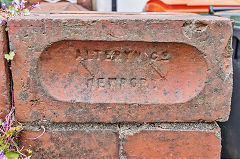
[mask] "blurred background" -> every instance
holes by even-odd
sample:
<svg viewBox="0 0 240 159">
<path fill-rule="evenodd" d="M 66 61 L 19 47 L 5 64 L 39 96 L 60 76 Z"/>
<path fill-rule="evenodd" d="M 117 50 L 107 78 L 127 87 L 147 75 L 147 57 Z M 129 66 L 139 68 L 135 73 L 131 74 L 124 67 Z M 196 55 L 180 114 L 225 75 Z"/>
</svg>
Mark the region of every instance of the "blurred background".
<svg viewBox="0 0 240 159">
<path fill-rule="evenodd" d="M 36 3 L 39 2 L 42 4 L 40 5 L 46 7 L 46 3 L 48 2 L 48 5 L 54 7 L 52 6 L 56 6 L 50 10 L 52 11 L 56 8 L 58 10 L 64 9 L 64 11 L 69 10 L 67 11 L 72 11 L 79 10 L 75 8 L 81 8 L 80 10 L 85 10 L 86 9 L 92 11 L 111 12 L 111 11 L 126 12 L 142 12 L 148 0 L 26 0 L 28 1 L 28 5 L 31 5 Z M 8 4 L 11 4 L 11 1 L 7 0 L 2 0 Z M 62 7 L 58 7 L 64 4 L 66 8 Z M 44 10 L 45 12 L 45 10 L 42 6 Z M 71 6 L 73 7 L 68 7 Z"/>
</svg>

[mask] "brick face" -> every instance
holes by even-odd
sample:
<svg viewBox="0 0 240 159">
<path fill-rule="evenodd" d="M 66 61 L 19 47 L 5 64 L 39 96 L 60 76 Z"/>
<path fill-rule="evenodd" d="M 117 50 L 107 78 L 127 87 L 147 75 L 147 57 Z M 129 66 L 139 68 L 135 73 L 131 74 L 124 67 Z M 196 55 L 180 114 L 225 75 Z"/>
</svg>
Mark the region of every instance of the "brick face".
<svg viewBox="0 0 240 159">
<path fill-rule="evenodd" d="M 184 130 L 186 129 L 178 130 L 143 130 L 139 132 L 129 136 L 124 139 L 123 152 L 124 156 L 125 156 L 129 159 L 220 159 L 221 145 L 221 141 L 220 137 L 215 134 L 220 133 L 220 129 L 218 128 L 213 130 Z"/>
<path fill-rule="evenodd" d="M 118 158 L 118 145 L 119 143 L 118 138 L 118 134 L 110 130 L 78 130 L 74 131 L 66 131 L 46 132 L 43 136 L 38 139 L 33 141 L 31 140 L 26 140 L 23 138 L 33 138 L 39 135 L 39 132 L 28 131 L 28 132 L 25 131 L 21 136 L 21 141 L 23 146 L 28 147 L 31 145 L 31 149 L 33 150 L 33 154 L 32 158 L 37 159 L 67 159 L 65 158 L 72 159 L 104 159 L 113 159 Z"/>
<path fill-rule="evenodd" d="M 176 15 L 149 13 L 142 14 L 86 13 L 79 14 L 53 14 L 47 15 L 43 14 L 26 17 L 12 18 L 9 23 L 9 35 L 11 48 L 16 51 L 16 56 L 12 64 L 15 94 L 16 116 L 19 121 L 26 122 L 43 119 L 54 122 L 140 122 L 183 122 L 203 120 L 208 121 L 226 121 L 229 115 L 232 86 L 232 73 L 230 41 L 231 35 L 231 23 L 228 19 L 217 17 L 200 16 L 193 14 Z"/>
<path fill-rule="evenodd" d="M 4 58 L 4 54 L 8 53 L 8 47 L 6 34 L 5 29 L 3 26 L 0 26 L 0 62 L 0 118 L 2 119 L 6 117 L 4 116 L 8 113 L 10 106 L 10 98 L 9 81 L 9 74 L 7 61 Z"/>
</svg>

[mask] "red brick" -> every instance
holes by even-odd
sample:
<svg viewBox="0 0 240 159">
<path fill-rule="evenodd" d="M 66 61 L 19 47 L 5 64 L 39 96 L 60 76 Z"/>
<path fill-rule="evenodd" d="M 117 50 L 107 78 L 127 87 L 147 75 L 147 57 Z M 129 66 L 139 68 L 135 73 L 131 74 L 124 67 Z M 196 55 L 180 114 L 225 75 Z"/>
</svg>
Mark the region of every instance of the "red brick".
<svg viewBox="0 0 240 159">
<path fill-rule="evenodd" d="M 232 28 L 229 19 L 191 14 L 180 15 L 149 13 L 136 14 L 116 13 L 96 13 L 86 12 L 79 14 L 36 14 L 26 17 L 19 17 L 11 19 L 9 23 L 9 36 L 12 49 L 16 51 L 16 56 L 12 64 L 15 94 L 16 116 L 19 121 L 33 121 L 41 119 L 57 122 L 175 122 L 204 120 L 205 121 L 224 121 L 228 119 L 229 114 L 232 88 L 231 39 Z"/>
<path fill-rule="evenodd" d="M 9 111 L 10 105 L 10 98 L 9 81 L 9 74 L 7 61 L 4 58 L 4 54 L 8 53 L 8 47 L 6 34 L 5 29 L 5 27 L 1 26 L 0 27 L 0 64 L 0 117 L 1 119 L 5 118 L 5 117 Z"/>
<path fill-rule="evenodd" d="M 218 127 L 207 129 L 206 128 L 197 130 L 198 129 L 186 128 L 182 127 L 176 130 L 169 128 L 170 129 L 154 130 L 141 130 L 140 132 L 127 136 L 123 141 L 123 155 L 130 159 L 220 159 L 221 145 L 220 130 Z"/>
<path fill-rule="evenodd" d="M 33 138 L 39 135 L 39 132 L 24 132 L 21 136 L 22 147 L 28 148 L 30 145 L 33 152 L 32 158 L 37 159 L 67 159 L 65 158 L 72 159 L 84 159 L 82 158 L 91 159 L 100 159 L 104 158 L 109 159 L 113 159 L 118 158 L 118 134 L 110 130 L 91 130 L 87 131 L 83 130 L 79 131 L 66 131 L 46 132 L 43 136 L 36 140 L 26 140 L 26 138 Z"/>
</svg>

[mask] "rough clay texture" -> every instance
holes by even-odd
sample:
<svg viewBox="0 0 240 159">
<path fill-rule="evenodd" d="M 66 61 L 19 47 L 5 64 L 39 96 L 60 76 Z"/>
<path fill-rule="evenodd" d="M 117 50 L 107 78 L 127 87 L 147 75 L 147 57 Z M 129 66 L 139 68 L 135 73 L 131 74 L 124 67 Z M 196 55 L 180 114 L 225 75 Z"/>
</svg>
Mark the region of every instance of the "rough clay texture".
<svg viewBox="0 0 240 159">
<path fill-rule="evenodd" d="M 123 140 L 124 144 L 123 145 L 123 156 L 128 159 L 133 159 L 137 158 L 142 159 L 184 159 L 219 159 L 221 150 L 221 140 L 215 135 L 216 131 L 220 131 L 219 128 L 218 130 L 206 131 L 168 131 L 162 130 L 164 131 L 152 130 L 144 130 L 138 133 L 128 137 Z"/>
<path fill-rule="evenodd" d="M 136 14 L 120 14 L 91 13 L 87 12 L 76 14 L 36 14 L 26 17 L 19 17 L 11 19 L 9 23 L 10 48 L 17 53 L 12 65 L 14 83 L 16 112 L 17 119 L 22 122 L 28 122 L 37 121 L 42 119 L 54 122 L 108 122 L 112 123 L 125 122 L 164 122 L 213 121 L 227 121 L 229 114 L 232 88 L 231 39 L 231 22 L 227 19 L 218 17 L 200 16 L 193 14 L 186 14 L 180 15 L 148 13 Z"/>
<path fill-rule="evenodd" d="M 175 122 L 227 120 L 230 110 L 229 106 L 232 86 L 231 51 L 231 24 L 227 19 L 215 17 L 201 17 L 193 14 L 175 15 L 149 13 L 139 14 L 99 14 L 86 12 L 79 14 L 38 14 L 27 17 L 19 17 L 10 21 L 8 25 L 11 50 L 15 51 L 16 55 L 12 65 L 15 95 L 16 116 L 19 121 L 23 122 L 24 130 L 19 139 L 20 145 L 27 147 L 31 145 L 33 152 L 32 158 L 47 159 L 56 158 L 63 159 L 67 158 L 108 159 L 153 159 L 157 158 L 161 159 L 190 159 L 194 158 L 205 159 L 220 159 L 221 139 L 220 129 L 216 123 L 157 123 L 161 122 Z M 1 85 L 0 103 L 1 119 L 5 116 L 9 108 L 9 87 L 10 77 L 7 63 L 2 56 L 9 51 L 4 27 L 0 27 L 0 53 L 2 57 L 0 64 L 0 81 Z M 43 136 L 36 140 L 29 140 L 26 138 L 34 138 L 40 134 L 39 125 L 43 125 L 47 128 Z"/>
<path fill-rule="evenodd" d="M 64 159 L 68 158 L 69 159 L 104 159 L 102 158 L 111 159 L 115 158 L 117 159 L 119 155 L 118 150 L 118 146 L 119 142 L 117 133 L 113 132 L 109 130 L 93 130 L 95 131 L 90 130 L 86 131 L 87 130 L 80 130 L 78 131 L 66 131 L 50 132 L 46 132 L 43 137 L 42 137 L 37 140 L 31 141 L 33 140 L 22 140 L 24 146 L 32 145 L 34 153 L 32 157 L 35 159 L 48 159 L 53 158 Z M 36 137 L 40 132 L 24 132 L 21 137 L 23 138 Z"/>
<path fill-rule="evenodd" d="M 10 107 L 10 98 L 9 81 L 10 83 L 9 76 L 8 64 L 7 62 L 4 58 L 4 54 L 8 53 L 8 47 L 6 34 L 5 29 L 5 27 L 1 26 L 0 27 L 0 117 L 1 119 L 5 118 L 5 117 L 9 111 Z"/>
<path fill-rule="evenodd" d="M 219 159 L 220 157 L 221 146 L 220 129 L 215 123 L 166 123 L 144 124 L 122 124 L 118 125 L 114 124 L 105 124 L 101 125 L 97 124 L 61 124 L 43 123 L 46 125 L 47 131 L 44 135 L 37 140 L 26 140 L 23 138 L 34 138 L 41 133 L 37 131 L 36 122 L 35 126 L 25 125 L 27 129 L 21 136 L 21 142 L 26 148 L 31 145 L 33 150 L 33 159 L 72 158 L 81 158 L 91 159 L 95 158 L 118 159 L 129 159 L 133 158 L 146 159 L 157 159 L 155 158 L 164 159 L 168 158 L 171 159 Z"/>
</svg>

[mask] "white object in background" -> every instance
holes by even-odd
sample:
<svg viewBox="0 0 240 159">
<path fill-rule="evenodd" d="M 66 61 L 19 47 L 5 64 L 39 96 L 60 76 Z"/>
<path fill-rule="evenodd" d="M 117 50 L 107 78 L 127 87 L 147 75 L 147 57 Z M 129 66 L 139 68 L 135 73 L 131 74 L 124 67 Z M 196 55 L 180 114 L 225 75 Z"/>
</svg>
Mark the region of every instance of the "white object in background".
<svg viewBox="0 0 240 159">
<path fill-rule="evenodd" d="M 55 3 L 61 1 L 59 0 L 43 0 L 46 2 Z M 72 3 L 75 3 L 76 5 L 77 1 L 78 0 L 65 0 Z"/>
<path fill-rule="evenodd" d="M 65 0 L 72 3 L 75 3 L 76 5 L 77 1 L 78 0 Z"/>
<path fill-rule="evenodd" d="M 59 0 L 44 0 L 45 2 L 54 3 L 61 1 Z"/>
<path fill-rule="evenodd" d="M 117 0 L 117 11 L 120 12 L 142 12 L 146 3 L 149 0 Z"/>
<path fill-rule="evenodd" d="M 94 10 L 98 11 L 111 12 L 112 10 L 112 0 L 94 0 L 92 1 L 94 8 Z"/>
</svg>

